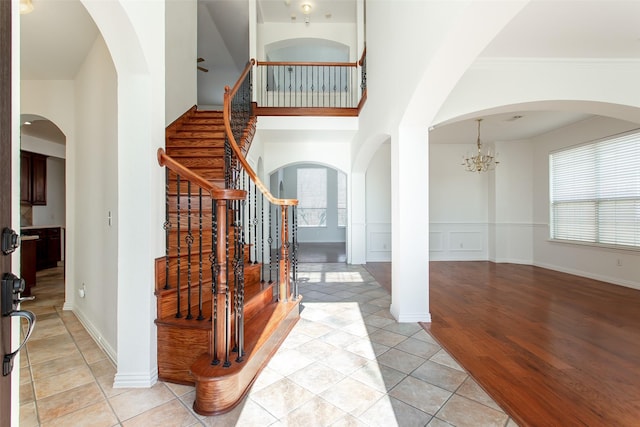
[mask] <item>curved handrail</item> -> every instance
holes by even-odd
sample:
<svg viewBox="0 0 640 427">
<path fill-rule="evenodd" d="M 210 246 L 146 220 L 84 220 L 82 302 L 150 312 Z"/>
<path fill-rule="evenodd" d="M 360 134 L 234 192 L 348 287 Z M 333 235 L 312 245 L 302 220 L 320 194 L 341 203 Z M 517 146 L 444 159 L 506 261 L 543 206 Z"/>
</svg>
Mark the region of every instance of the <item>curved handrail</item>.
<svg viewBox="0 0 640 427">
<path fill-rule="evenodd" d="M 253 58 L 248 63 L 240 78 L 232 90 L 229 86 L 225 86 L 223 115 L 225 130 L 231 147 L 242 166 L 251 179 L 266 198 L 270 202 L 275 205 L 286 206 L 293 206 L 298 205 L 298 199 L 282 199 L 274 197 L 271 193 L 260 179 L 246 160 L 239 147 L 232 132 L 230 121 L 231 105 L 231 100 L 240 87 L 242 82 L 256 62 Z"/>
<path fill-rule="evenodd" d="M 358 62 L 358 65 L 362 66 L 366 57 L 366 45 L 363 50 L 362 54 Z"/>
<path fill-rule="evenodd" d="M 161 166 L 165 166 L 169 169 L 186 178 L 210 193 L 212 198 L 218 200 L 242 200 L 246 198 L 246 191 L 233 189 L 223 189 L 214 184 L 213 184 L 203 177 L 195 173 L 178 162 L 166 154 L 163 148 L 158 148 L 157 153 L 158 162 Z"/>
</svg>

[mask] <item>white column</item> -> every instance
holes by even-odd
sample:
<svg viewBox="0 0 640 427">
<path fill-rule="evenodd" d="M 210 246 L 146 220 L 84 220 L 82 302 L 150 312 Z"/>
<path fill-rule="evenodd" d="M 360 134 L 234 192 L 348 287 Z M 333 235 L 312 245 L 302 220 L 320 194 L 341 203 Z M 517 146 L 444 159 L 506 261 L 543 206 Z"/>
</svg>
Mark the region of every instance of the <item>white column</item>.
<svg viewBox="0 0 640 427">
<path fill-rule="evenodd" d="M 351 204 L 350 215 L 351 217 L 350 230 L 348 241 L 348 263 L 353 264 L 366 264 L 366 174 L 363 172 L 351 173 Z"/>
<path fill-rule="evenodd" d="M 430 322 L 429 301 L 429 220 L 428 129 L 417 126 L 400 128 L 396 137 L 392 137 L 391 144 L 392 242 L 392 292 L 391 313 L 398 322 Z"/>
</svg>

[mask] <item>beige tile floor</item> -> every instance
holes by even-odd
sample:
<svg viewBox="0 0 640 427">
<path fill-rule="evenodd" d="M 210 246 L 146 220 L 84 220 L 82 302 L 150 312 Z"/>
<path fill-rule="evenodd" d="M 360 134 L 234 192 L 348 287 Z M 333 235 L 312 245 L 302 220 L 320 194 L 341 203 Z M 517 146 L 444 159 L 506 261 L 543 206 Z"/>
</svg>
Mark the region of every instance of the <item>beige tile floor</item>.
<svg viewBox="0 0 640 427">
<path fill-rule="evenodd" d="M 116 389 L 112 387 L 116 368 L 86 331 L 72 312 L 62 310 L 62 272 L 60 268 L 39 272 L 34 301 L 22 304 L 37 314 L 37 327 L 21 359 L 20 426 L 305 426 L 474 426 L 517 426 L 438 344 L 417 324 L 397 324 L 389 313 L 390 296 L 363 267 L 340 264 L 309 264 L 300 264 L 301 292 L 304 296 L 301 318 L 269 364 L 263 371 L 242 403 L 228 414 L 203 418 L 192 411 L 194 388 L 161 382 L 148 389 Z"/>
</svg>

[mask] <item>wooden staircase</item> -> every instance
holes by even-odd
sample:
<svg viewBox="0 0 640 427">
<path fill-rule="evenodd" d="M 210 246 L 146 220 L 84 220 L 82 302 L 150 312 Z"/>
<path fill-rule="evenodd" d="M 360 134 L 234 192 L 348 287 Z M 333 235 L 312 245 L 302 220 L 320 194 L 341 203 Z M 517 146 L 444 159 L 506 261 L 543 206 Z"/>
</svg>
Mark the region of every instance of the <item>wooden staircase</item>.
<svg viewBox="0 0 640 427">
<path fill-rule="evenodd" d="M 225 192 L 233 195 L 232 200 L 221 201 L 210 195 L 224 192 L 202 191 L 203 186 L 213 185 L 225 190 L 225 139 L 228 135 L 222 111 L 200 111 L 194 107 L 166 128 L 166 154 L 159 154 L 160 163 L 167 166 L 167 220 L 165 224 L 167 243 L 167 255 L 156 260 L 156 278 L 155 291 L 157 302 L 158 360 L 159 378 L 164 381 L 196 385 L 195 411 L 203 415 L 212 415 L 228 411 L 240 402 L 261 370 L 266 364 L 299 318 L 299 298 L 275 298 L 274 285 L 262 279 L 263 264 L 251 259 L 251 241 L 247 244 L 236 213 L 240 208 L 233 201 L 246 198 L 246 191 L 234 190 Z M 247 126 L 240 143 L 243 156 L 248 150 L 255 126 Z M 226 344 L 226 351 L 219 350 Z M 182 176 L 178 171 L 185 169 Z"/>
</svg>

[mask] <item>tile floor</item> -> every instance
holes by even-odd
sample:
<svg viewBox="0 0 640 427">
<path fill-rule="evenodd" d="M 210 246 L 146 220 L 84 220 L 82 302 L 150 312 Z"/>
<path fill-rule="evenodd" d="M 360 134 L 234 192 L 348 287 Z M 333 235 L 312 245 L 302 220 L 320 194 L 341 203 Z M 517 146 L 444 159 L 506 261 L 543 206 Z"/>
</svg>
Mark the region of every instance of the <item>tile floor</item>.
<svg viewBox="0 0 640 427">
<path fill-rule="evenodd" d="M 214 417 L 201 417 L 191 410 L 195 392 L 192 387 L 160 382 L 148 389 L 114 389 L 112 385 L 115 367 L 88 334 L 72 312 L 60 310 L 63 302 L 61 268 L 41 271 L 34 292 L 36 300 L 22 305 L 37 314 L 37 327 L 21 359 L 20 426 L 315 426 L 505 426 L 517 426 L 418 324 L 397 324 L 389 313 L 390 296 L 361 265 L 300 264 L 301 292 L 304 296 L 301 318 L 277 353 L 258 378 L 244 401 L 230 413 Z"/>
</svg>

